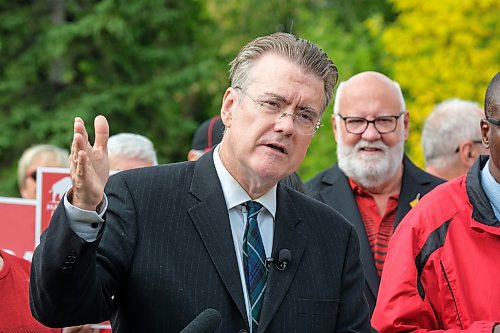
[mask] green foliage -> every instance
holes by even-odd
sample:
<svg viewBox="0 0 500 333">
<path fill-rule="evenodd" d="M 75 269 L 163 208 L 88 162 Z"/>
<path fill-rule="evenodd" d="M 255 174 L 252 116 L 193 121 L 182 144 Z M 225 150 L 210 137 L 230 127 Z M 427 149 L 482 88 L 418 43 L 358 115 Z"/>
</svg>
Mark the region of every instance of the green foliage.
<svg viewBox="0 0 500 333">
<path fill-rule="evenodd" d="M 221 100 L 228 83 L 228 64 L 244 44 L 257 36 L 278 31 L 286 31 L 308 38 L 322 46 L 339 67 L 341 80 L 359 71 L 369 69 L 381 70 L 380 40 L 367 34 L 367 27 L 382 26 L 387 19 L 392 19 L 391 7 L 384 0 L 340 0 L 333 3 L 325 0 L 226 0 L 187 0 L 183 1 L 137 0 L 126 2 L 116 0 L 46 1 L 4 1 L 0 2 L 0 178 L 0 195 L 17 195 L 14 172 L 17 160 L 25 148 L 36 143 L 51 143 L 68 148 L 72 137 L 72 124 L 75 116 L 83 117 L 91 133 L 93 117 L 101 113 L 109 119 L 112 134 L 120 132 L 135 132 L 148 136 L 155 144 L 161 163 L 184 160 L 197 124 L 220 111 Z M 324 116 L 324 126 L 314 138 L 308 156 L 299 171 L 303 179 L 307 179 L 335 162 L 335 145 L 330 131 L 330 107 Z"/>
<path fill-rule="evenodd" d="M 423 156 L 420 143 L 420 133 L 425 119 L 435 104 L 449 98 L 457 97 L 482 103 L 488 81 L 499 71 L 500 57 L 500 40 L 498 36 L 500 29 L 500 21 L 497 16 L 500 11 L 500 2 L 493 0 L 467 0 L 461 1 L 445 0 L 441 1 L 391 0 L 399 14 L 397 20 L 383 28 L 383 44 L 388 56 L 386 61 L 393 69 L 395 78 L 406 92 L 407 105 L 411 116 L 411 131 L 407 146 L 413 159 L 423 166 Z"/>
<path fill-rule="evenodd" d="M 203 45 L 199 38 L 197 26 L 205 21 L 196 15 L 203 12 L 199 1 L 171 1 L 147 0 L 128 2 L 105 0 L 104 1 L 58 2 L 6 2 L 0 5 L 0 30 L 1 40 L 0 69 L 0 112 L 2 119 L 0 126 L 0 168 L 13 170 L 12 166 L 25 148 L 36 143 L 47 142 L 66 147 L 71 143 L 73 117 L 80 116 L 90 124 L 97 114 L 104 114 L 110 122 L 111 134 L 124 131 L 141 133 L 151 138 L 156 146 L 161 163 L 184 159 L 197 118 L 205 118 L 195 115 L 204 113 L 197 103 L 192 103 L 193 95 L 198 99 L 204 98 L 194 87 L 200 79 L 212 77 L 209 62 L 197 57 L 198 48 Z M 1 182 L 0 195 L 14 195 L 15 189 L 12 182 Z M 52 15 L 62 9 L 64 13 L 62 22 Z"/>
</svg>

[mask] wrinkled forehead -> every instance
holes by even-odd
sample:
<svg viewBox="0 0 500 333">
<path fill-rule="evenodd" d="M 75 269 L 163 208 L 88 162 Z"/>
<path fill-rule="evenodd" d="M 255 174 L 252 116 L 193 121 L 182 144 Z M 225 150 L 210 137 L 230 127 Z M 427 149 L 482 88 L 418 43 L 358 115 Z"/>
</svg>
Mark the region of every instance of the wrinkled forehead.
<svg viewBox="0 0 500 333">
<path fill-rule="evenodd" d="M 356 83 L 358 82 L 347 82 L 343 89 L 340 99 L 339 110 L 343 114 L 355 112 L 356 113 L 361 111 L 370 114 L 382 115 L 395 114 L 403 110 L 399 94 L 392 81 L 387 82 L 375 81 L 371 80 L 371 81 Z"/>
</svg>

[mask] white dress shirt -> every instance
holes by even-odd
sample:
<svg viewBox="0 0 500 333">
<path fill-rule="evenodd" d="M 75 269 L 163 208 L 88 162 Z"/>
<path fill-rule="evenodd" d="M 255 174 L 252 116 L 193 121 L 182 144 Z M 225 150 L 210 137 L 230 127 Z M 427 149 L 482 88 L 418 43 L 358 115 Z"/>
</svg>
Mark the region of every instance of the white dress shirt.
<svg viewBox="0 0 500 333">
<path fill-rule="evenodd" d="M 237 181 L 235 180 L 224 166 L 219 155 L 219 146 L 216 146 L 213 154 L 216 171 L 220 181 L 228 210 L 234 246 L 237 259 L 240 276 L 249 323 L 251 323 L 251 307 L 248 293 L 243 265 L 243 252 L 242 250 L 244 233 L 247 222 L 247 213 L 246 208 L 243 204 L 251 199 L 250 197 Z M 261 209 L 257 217 L 259 228 L 265 251 L 266 257 L 270 257 L 272 250 L 274 230 L 274 220 L 276 212 L 276 185 L 272 189 L 262 196 L 254 200 L 260 203 L 266 209 Z"/>
</svg>

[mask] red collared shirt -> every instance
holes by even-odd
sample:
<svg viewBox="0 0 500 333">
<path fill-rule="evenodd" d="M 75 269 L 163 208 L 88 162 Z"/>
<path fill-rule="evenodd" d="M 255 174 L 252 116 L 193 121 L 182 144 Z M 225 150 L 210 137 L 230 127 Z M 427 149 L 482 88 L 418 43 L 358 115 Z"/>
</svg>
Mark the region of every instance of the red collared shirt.
<svg viewBox="0 0 500 333">
<path fill-rule="evenodd" d="M 374 197 L 351 179 L 349 179 L 349 183 L 354 195 L 356 202 L 358 208 L 365 227 L 365 229 L 374 259 L 376 269 L 379 276 L 381 276 L 384 262 L 387 254 L 388 244 L 394 230 L 394 225 L 396 217 L 396 212 L 399 198 L 399 194 L 391 195 L 388 199 L 386 211 L 383 216 L 380 215 Z"/>
</svg>

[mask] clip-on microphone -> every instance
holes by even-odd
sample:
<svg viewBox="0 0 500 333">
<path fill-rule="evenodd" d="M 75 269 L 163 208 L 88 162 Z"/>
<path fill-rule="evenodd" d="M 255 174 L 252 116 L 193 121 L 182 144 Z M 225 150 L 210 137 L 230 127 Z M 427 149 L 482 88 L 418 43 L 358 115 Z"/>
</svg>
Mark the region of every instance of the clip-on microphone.
<svg viewBox="0 0 500 333">
<path fill-rule="evenodd" d="M 291 261 L 291 252 L 287 249 L 281 249 L 279 252 L 278 260 L 276 260 L 272 257 L 266 258 L 266 267 L 269 268 L 270 264 L 273 263 L 276 268 L 280 271 L 284 271 L 286 267 Z"/>
</svg>

